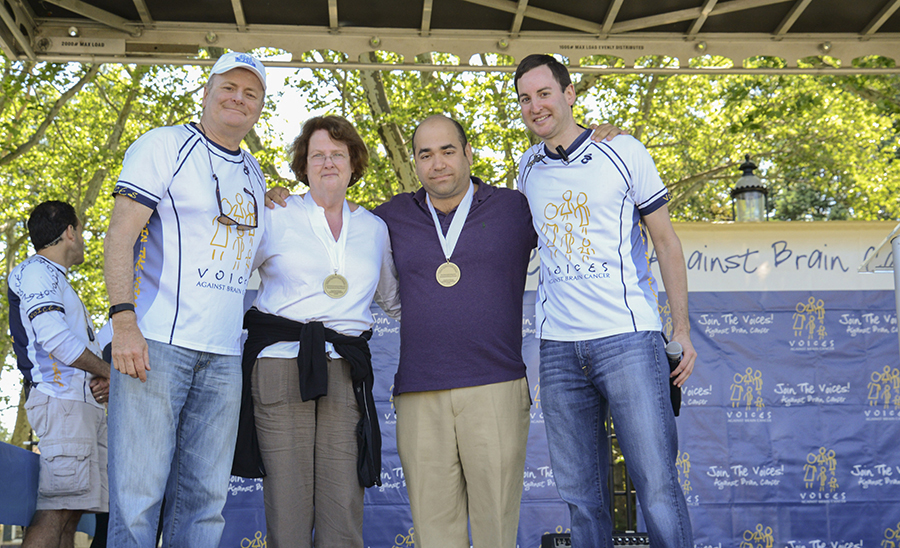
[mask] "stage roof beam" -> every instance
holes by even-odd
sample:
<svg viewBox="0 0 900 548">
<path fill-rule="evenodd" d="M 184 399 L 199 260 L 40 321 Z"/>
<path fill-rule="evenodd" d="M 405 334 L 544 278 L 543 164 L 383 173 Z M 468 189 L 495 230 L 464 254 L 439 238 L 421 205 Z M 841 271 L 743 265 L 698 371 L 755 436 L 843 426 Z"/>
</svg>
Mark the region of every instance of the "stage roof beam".
<svg viewBox="0 0 900 548">
<path fill-rule="evenodd" d="M 707 0 L 701 11 L 701 15 L 695 20 L 687 34 L 689 38 L 693 38 L 698 33 L 717 3 L 717 0 Z"/>
<path fill-rule="evenodd" d="M 131 35 L 139 32 L 137 28 L 126 19 L 96 7 L 80 0 L 46 0 L 47 2 L 58 6 L 98 22 L 111 28 L 119 30 Z"/>
<path fill-rule="evenodd" d="M 4 5 L 0 3 L 0 17 L 6 25 L 8 30 L 29 59 L 36 60 L 36 55 L 27 37 L 23 35 L 13 15 L 9 13 Z M 8 49 L 10 53 L 13 51 L 11 45 L 4 40 L 4 44 L 3 48 L 6 53 Z M 10 59 L 14 59 L 15 55 L 8 54 Z"/>
<path fill-rule="evenodd" d="M 790 12 L 780 24 L 774 34 L 779 38 L 783 37 L 790 29 L 803 12 L 808 6 L 812 0 L 798 0 L 792 8 Z"/>
<path fill-rule="evenodd" d="M 423 36 L 429 36 L 431 31 L 431 25 L 433 6 L 433 0 L 424 0 L 423 5 L 422 19 L 421 23 L 420 34 Z"/>
<path fill-rule="evenodd" d="M 602 31 L 604 35 L 608 34 L 615 22 L 622 4 L 624 0 L 614 0 L 611 4 L 604 19 L 602 27 Z"/>
<path fill-rule="evenodd" d="M 248 27 L 241 0 L 232 0 L 232 9 L 238 29 L 238 30 L 242 32 L 246 32 Z"/>
<path fill-rule="evenodd" d="M 528 0 L 518 0 L 518 4 L 516 8 L 514 19 L 510 32 L 512 37 L 517 37 L 520 33 L 526 10 L 528 6 Z"/>
<path fill-rule="evenodd" d="M 536 19 L 557 25 L 596 35 L 602 34 L 602 25 L 574 17 L 569 16 L 548 10 L 529 6 L 525 8 L 524 16 L 529 18 Z M 463 0 L 467 2 L 514 14 L 517 13 L 519 5 L 515 2 L 504 0 Z"/>
<path fill-rule="evenodd" d="M 703 15 L 703 8 L 698 7 L 679 10 L 625 21 L 614 24 L 610 32 L 617 33 L 627 32 L 670 24 L 698 18 Z M 727 3 L 719 4 L 707 15 L 713 16 L 752 9 L 769 5 L 783 3 L 790 0 L 733 0 Z"/>
<path fill-rule="evenodd" d="M 894 0 L 888 3 L 870 23 L 866 27 L 861 34 L 867 37 L 873 35 L 894 13 L 900 6 L 900 0 Z"/>
<path fill-rule="evenodd" d="M 143 25 L 145 26 L 152 27 L 154 22 L 147 6 L 145 0 L 133 0 L 135 7 L 139 14 Z"/>
</svg>

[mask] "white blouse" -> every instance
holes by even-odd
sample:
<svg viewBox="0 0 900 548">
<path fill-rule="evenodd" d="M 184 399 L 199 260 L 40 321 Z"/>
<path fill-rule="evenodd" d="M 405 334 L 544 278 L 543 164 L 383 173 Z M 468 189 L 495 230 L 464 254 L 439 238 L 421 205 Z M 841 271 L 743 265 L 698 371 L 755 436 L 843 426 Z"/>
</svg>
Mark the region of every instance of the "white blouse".
<svg viewBox="0 0 900 548">
<path fill-rule="evenodd" d="M 261 280 L 255 305 L 260 311 L 300 322 L 322 321 L 325 327 L 346 335 L 357 336 L 372 327 L 374 320 L 369 307 L 374 300 L 390 317 L 400 320 L 400 304 L 397 275 L 393 260 L 387 227 L 381 219 L 361 207 L 351 212 L 345 199 L 343 206 L 343 221 L 340 238 L 336 242 L 327 223 L 324 209 L 318 206 L 310 195 L 291 196 L 286 199 L 286 207 L 265 208 L 266 229 L 256 255 L 254 268 L 258 266 Z M 299 342 L 282 342 L 267 347 L 259 357 L 295 358 L 299 351 Z M 342 275 L 349 283 L 345 296 L 333 298 L 324 293 L 323 283 L 327 276 L 335 273 Z M 327 350 L 334 357 L 332 346 L 327 343 Z"/>
</svg>

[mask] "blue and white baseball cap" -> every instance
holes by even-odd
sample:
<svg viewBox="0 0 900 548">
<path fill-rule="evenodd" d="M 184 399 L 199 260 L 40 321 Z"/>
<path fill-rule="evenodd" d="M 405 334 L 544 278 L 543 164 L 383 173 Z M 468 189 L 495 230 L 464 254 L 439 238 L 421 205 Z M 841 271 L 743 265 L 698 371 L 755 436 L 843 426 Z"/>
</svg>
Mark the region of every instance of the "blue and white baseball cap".
<svg viewBox="0 0 900 548">
<path fill-rule="evenodd" d="M 210 74 L 222 74 L 236 68 L 240 68 L 252 71 L 260 80 L 265 92 L 266 86 L 266 71 L 264 65 L 257 59 L 253 56 L 247 53 L 237 52 L 228 52 L 221 56 L 214 65 Z"/>
</svg>

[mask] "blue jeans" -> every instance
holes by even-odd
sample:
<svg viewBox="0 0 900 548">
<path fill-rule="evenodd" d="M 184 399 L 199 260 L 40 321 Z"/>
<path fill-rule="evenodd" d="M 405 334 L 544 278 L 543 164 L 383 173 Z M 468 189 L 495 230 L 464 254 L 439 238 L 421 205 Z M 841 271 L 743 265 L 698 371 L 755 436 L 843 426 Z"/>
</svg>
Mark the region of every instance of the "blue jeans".
<svg viewBox="0 0 900 548">
<path fill-rule="evenodd" d="M 618 441 L 640 499 L 652 546 L 689 548 L 693 546 L 691 527 L 684 495 L 678 482 L 675 461 L 677 453 L 677 432 L 670 400 L 669 369 L 661 335 L 657 332 L 636 332 L 577 342 L 541 341 L 540 387 L 552 468 L 559 493 L 570 509 L 572 546 L 577 548 L 612 547 L 612 524 L 610 514 L 608 440 L 605 422 L 608 409 L 611 413 Z"/>
<path fill-rule="evenodd" d="M 224 527 L 222 512 L 227 496 L 239 415 L 242 382 L 240 356 L 227 356 L 196 351 L 148 340 L 150 365 L 145 383 L 113 370 L 108 424 L 110 496 L 109 545 L 119 548 L 129 547 L 144 548 L 155 546 L 161 502 L 165 493 L 162 547 L 218 547 Z"/>
</svg>

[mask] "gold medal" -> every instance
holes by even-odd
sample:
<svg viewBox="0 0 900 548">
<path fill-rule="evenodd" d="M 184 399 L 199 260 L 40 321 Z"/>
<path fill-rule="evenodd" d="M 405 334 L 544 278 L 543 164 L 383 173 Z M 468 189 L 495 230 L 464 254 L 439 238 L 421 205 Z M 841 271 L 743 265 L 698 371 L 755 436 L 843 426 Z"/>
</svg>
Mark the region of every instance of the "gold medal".
<svg viewBox="0 0 900 548">
<path fill-rule="evenodd" d="M 452 262 L 448 261 L 439 266 L 436 272 L 436 279 L 439 284 L 444 287 L 453 287 L 460 279 L 460 268 Z"/>
<path fill-rule="evenodd" d="M 347 279 L 341 275 L 336 273 L 326 277 L 323 283 L 323 289 L 325 294 L 331 298 L 336 299 L 342 298 L 347 293 L 349 286 Z"/>
</svg>

